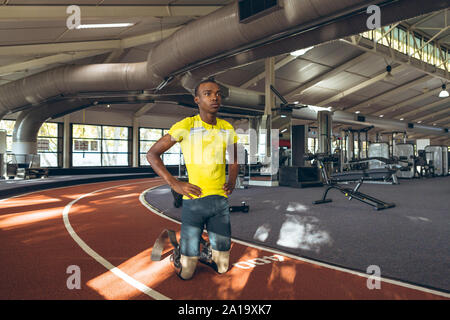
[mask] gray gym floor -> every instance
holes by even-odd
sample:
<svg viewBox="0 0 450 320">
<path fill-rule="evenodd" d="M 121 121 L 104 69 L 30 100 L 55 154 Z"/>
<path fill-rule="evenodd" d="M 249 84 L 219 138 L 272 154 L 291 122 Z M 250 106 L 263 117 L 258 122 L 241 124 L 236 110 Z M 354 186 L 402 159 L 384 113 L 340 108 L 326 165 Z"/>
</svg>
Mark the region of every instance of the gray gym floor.
<svg viewBox="0 0 450 320">
<path fill-rule="evenodd" d="M 230 197 L 230 205 L 238 205 L 245 200 L 250 206 L 250 213 L 235 212 L 231 214 L 232 232 L 233 238 L 272 248 L 311 259 L 359 271 L 366 272 L 369 265 L 378 265 L 381 270 L 381 276 L 447 292 L 450 292 L 450 176 L 425 179 L 402 179 L 398 185 L 363 184 L 360 191 L 387 202 L 395 203 L 396 207 L 380 211 L 376 211 L 370 206 L 356 200 L 349 201 L 338 190 L 331 190 L 328 197 L 334 200 L 330 203 L 315 205 L 311 203 L 321 198 L 325 188 L 256 187 L 251 185 L 248 189 L 237 189 Z M 147 201 L 170 217 L 180 220 L 181 209 L 173 207 L 173 196 L 166 185 L 147 192 L 145 196 Z"/>
</svg>

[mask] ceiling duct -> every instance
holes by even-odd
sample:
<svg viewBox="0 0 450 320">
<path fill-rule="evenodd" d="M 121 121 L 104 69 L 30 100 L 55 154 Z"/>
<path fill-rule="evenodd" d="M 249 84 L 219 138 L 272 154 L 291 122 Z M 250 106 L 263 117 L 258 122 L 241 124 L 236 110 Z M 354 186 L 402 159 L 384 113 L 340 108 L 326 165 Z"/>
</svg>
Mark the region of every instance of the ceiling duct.
<svg viewBox="0 0 450 320">
<path fill-rule="evenodd" d="M 439 135 L 450 137 L 450 135 L 447 128 L 439 128 L 439 127 L 408 123 L 404 121 L 381 118 L 372 116 L 368 116 L 342 111 L 334 111 L 332 117 L 333 122 L 356 125 L 374 126 L 374 127 L 386 130 L 394 130 L 428 134 Z M 296 119 L 301 119 L 315 121 L 317 120 L 317 110 L 310 107 L 297 110 L 293 110 L 292 117 Z M 363 122 L 361 122 L 362 118 L 361 117 L 365 118 Z"/>
<path fill-rule="evenodd" d="M 381 3 L 381 1 L 365 1 L 349 0 L 337 2 L 333 0 L 284 0 L 282 9 L 273 12 L 250 23 L 245 24 L 239 23 L 237 1 L 195 21 L 180 29 L 152 49 L 149 53 L 147 61 L 139 63 L 98 64 L 81 66 L 73 65 L 61 67 L 46 71 L 0 86 L 0 113 L 11 112 L 26 106 L 33 107 L 53 97 L 81 92 L 94 91 L 117 91 L 154 89 L 174 78 L 171 73 L 193 64 L 200 63 L 206 59 L 219 55 L 228 48 L 240 48 L 248 43 L 268 38 L 306 22 L 311 22 L 324 17 L 333 16 L 340 12 L 344 14 L 374 3 Z"/>
<path fill-rule="evenodd" d="M 292 52 L 299 49 L 309 47 L 363 32 L 367 31 L 366 23 L 368 16 L 365 10 L 369 4 L 364 0 L 358 5 L 346 10 L 336 11 L 332 15 L 322 16 L 318 18 L 301 20 L 298 24 L 288 28 L 283 32 L 275 33 L 271 36 L 248 42 L 244 45 L 235 49 L 227 50 L 197 63 L 191 64 L 169 73 L 172 77 L 183 73 L 199 80 L 225 71 L 231 68 L 253 62 L 262 59 Z M 448 5 L 445 0 L 432 0 L 425 2 L 421 0 L 400 0 L 396 1 L 377 1 L 381 7 L 383 26 L 433 11 L 445 9 Z M 331 5 L 324 2 L 319 4 L 317 0 L 316 5 Z M 284 21 L 277 21 L 281 24 Z"/>
<path fill-rule="evenodd" d="M 387 7 L 383 14 L 383 20 L 387 23 L 393 19 L 404 19 L 414 17 L 419 13 L 446 8 L 446 0 L 431 0 L 417 6 L 413 5 L 419 0 L 381 1 L 370 1 L 348 0 L 343 1 L 327 0 L 284 0 L 282 8 L 247 24 L 239 23 L 238 14 L 238 3 L 235 2 L 188 24 L 151 49 L 146 62 L 130 64 L 105 64 L 81 66 L 67 66 L 47 71 L 0 86 L 0 111 L 5 110 L 10 111 L 25 105 L 37 105 L 42 101 L 55 96 L 84 91 L 115 91 L 153 89 L 173 78 L 177 71 L 196 64 L 202 64 L 205 60 L 220 56 L 228 47 L 240 51 L 250 43 L 253 47 L 255 42 L 280 41 L 299 32 L 311 31 L 321 25 L 330 27 L 325 36 L 316 39 L 314 44 L 335 39 L 358 32 L 356 25 L 361 25 L 360 30 L 365 29 L 366 9 L 368 5 L 375 4 Z M 284 46 L 280 43 L 270 43 L 282 51 L 288 52 L 293 48 Z M 258 58 L 248 51 L 244 53 L 246 62 L 253 61 Z M 355 15 L 360 16 L 361 20 L 359 24 L 350 23 L 346 20 Z M 268 49 L 259 54 L 260 58 L 274 55 Z M 234 67 L 245 62 L 236 57 L 233 61 Z M 297 42 L 294 47 L 299 48 L 311 45 L 306 43 Z M 345 32 L 338 33 L 346 25 Z M 386 6 L 393 3 L 397 8 Z M 333 25 L 338 22 L 342 25 Z"/>
<path fill-rule="evenodd" d="M 44 102 L 52 103 L 51 99 L 59 99 L 65 96 L 72 96 L 81 92 L 115 91 L 136 90 L 143 90 L 147 85 L 146 62 L 138 63 L 99 64 L 85 65 L 72 65 L 60 67 L 46 71 L 18 80 L 0 86 L 0 111 L 5 110 L 12 112 L 23 109 L 24 105 L 30 108 L 38 107 Z"/>
<path fill-rule="evenodd" d="M 369 5 L 376 4 L 382 8 L 383 24 L 387 24 L 445 8 L 449 5 L 446 0 L 431 0 L 424 2 L 420 0 L 365 1 L 355 0 L 284 0 L 281 8 L 248 23 L 239 23 L 238 1 L 233 3 L 188 24 L 151 49 L 147 61 L 136 63 L 103 64 L 66 66 L 43 72 L 0 86 L 0 114 L 25 107 L 39 107 L 43 101 L 47 101 L 53 97 L 73 96 L 80 92 L 151 90 L 158 88 L 164 93 L 164 87 L 171 81 L 180 81 L 178 76 L 190 71 L 195 79 L 214 74 L 253 61 L 347 36 L 365 30 L 367 17 L 366 9 Z M 227 103 L 233 104 L 233 93 L 242 102 L 253 94 L 230 89 Z"/>
<path fill-rule="evenodd" d="M 56 114 L 62 114 L 66 112 L 84 107 L 88 107 L 91 105 L 91 101 L 85 99 L 73 98 L 72 99 L 56 101 L 52 103 L 41 104 L 39 108 L 33 108 L 20 112 L 15 124 L 13 132 L 13 143 L 12 150 L 14 154 L 37 154 L 37 138 L 38 132 L 43 122 L 49 119 Z"/>
</svg>

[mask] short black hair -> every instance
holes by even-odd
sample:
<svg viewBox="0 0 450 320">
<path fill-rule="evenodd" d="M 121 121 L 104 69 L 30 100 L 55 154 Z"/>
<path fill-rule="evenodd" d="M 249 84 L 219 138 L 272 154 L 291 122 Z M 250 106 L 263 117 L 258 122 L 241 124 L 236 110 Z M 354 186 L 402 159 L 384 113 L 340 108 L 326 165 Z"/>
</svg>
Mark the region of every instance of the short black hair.
<svg viewBox="0 0 450 320">
<path fill-rule="evenodd" d="M 195 90 L 195 96 L 198 96 L 198 90 L 201 84 L 206 83 L 214 83 L 218 85 L 219 85 L 215 80 L 215 79 L 211 77 L 212 78 L 205 79 L 201 81 L 196 85 Z"/>
</svg>

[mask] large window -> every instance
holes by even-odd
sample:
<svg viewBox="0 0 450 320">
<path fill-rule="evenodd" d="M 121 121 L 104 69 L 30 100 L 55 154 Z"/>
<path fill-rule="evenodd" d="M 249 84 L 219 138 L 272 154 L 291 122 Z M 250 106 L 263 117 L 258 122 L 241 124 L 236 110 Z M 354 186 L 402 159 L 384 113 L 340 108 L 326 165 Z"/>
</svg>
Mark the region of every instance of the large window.
<svg viewBox="0 0 450 320">
<path fill-rule="evenodd" d="M 49 123 L 45 122 L 41 127 L 38 133 L 37 146 L 37 151 L 40 156 L 40 167 L 58 167 L 59 163 L 58 159 L 62 157 L 61 148 L 57 148 L 61 145 L 61 141 L 62 137 L 59 136 L 58 131 L 60 125 L 56 123 Z"/>
<path fill-rule="evenodd" d="M 7 145 L 6 143 L 7 151 L 8 153 L 12 152 L 12 138 L 15 121 L 13 120 L 1 120 L 0 123 L 0 129 L 5 130 L 7 135 Z"/>
<path fill-rule="evenodd" d="M 168 133 L 169 129 L 145 128 L 139 128 L 139 166 L 148 166 L 149 164 L 146 158 L 146 154 L 156 141 L 160 139 L 164 135 Z M 180 146 L 177 142 L 173 147 L 166 151 L 162 156 L 163 163 L 166 165 L 175 165 L 184 164 L 184 160 L 183 156 L 181 152 Z M 243 144 L 245 149 L 249 152 L 249 133 L 238 133 L 238 142 Z"/>
<path fill-rule="evenodd" d="M 130 153 L 129 127 L 87 125 L 73 124 L 72 129 L 72 150 L 73 154 L 72 161 L 72 166 L 129 166 Z"/>
<path fill-rule="evenodd" d="M 315 138 L 308 137 L 308 152 L 314 154 L 318 152 L 318 140 L 319 139 Z"/>
<path fill-rule="evenodd" d="M 392 26 L 386 26 L 379 29 L 371 30 L 360 34 L 365 38 L 369 39 L 413 57 L 442 69 L 447 70 L 450 68 L 449 49 L 442 46 L 437 42 L 429 39 L 413 31 L 405 29 L 403 26 L 397 26 L 393 29 Z"/>
<path fill-rule="evenodd" d="M 40 156 L 40 167 L 59 167 L 59 160 L 62 156 L 61 140 L 62 140 L 61 134 L 59 134 L 60 128 L 58 123 L 53 123 L 45 122 L 41 127 L 38 133 L 37 142 L 37 152 Z M 11 163 L 12 159 L 12 139 L 15 122 L 15 120 L 0 120 L 0 129 L 6 130 L 7 134 L 7 151 L 8 155 L 6 160 Z"/>
<path fill-rule="evenodd" d="M 144 128 L 139 128 L 139 166 L 148 166 L 149 164 L 146 158 L 146 154 L 153 144 L 169 131 L 168 129 Z M 183 164 L 183 157 L 181 153 L 180 146 L 177 142 L 175 145 L 162 155 L 162 159 L 165 165 L 176 165 Z"/>
</svg>

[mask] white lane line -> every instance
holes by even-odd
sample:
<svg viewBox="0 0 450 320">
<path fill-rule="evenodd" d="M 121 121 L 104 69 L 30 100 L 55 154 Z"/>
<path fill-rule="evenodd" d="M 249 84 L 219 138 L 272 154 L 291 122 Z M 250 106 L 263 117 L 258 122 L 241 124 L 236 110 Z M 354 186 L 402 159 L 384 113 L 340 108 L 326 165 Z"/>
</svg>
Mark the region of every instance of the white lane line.
<svg viewBox="0 0 450 320">
<path fill-rule="evenodd" d="M 67 230 L 70 235 L 74 240 L 87 254 L 93 258 L 107 269 L 126 282 L 140 291 L 154 299 L 159 300 L 170 300 L 170 298 L 166 296 L 138 281 L 124 272 L 101 256 L 85 243 L 77 234 L 72 227 L 69 220 L 69 213 L 72 206 L 78 201 L 95 193 L 123 186 L 143 183 L 147 183 L 150 181 L 145 181 L 143 182 L 139 182 L 116 185 L 112 187 L 103 188 L 83 195 L 72 201 L 66 205 L 63 211 L 63 218 L 64 224 Z"/>
<path fill-rule="evenodd" d="M 87 185 L 100 184 L 108 182 L 113 182 L 113 180 L 109 181 L 107 181 L 95 182 L 83 184 L 73 185 L 58 187 L 52 187 L 50 188 L 37 190 L 19 194 L 5 198 L 0 199 L 0 203 L 11 199 L 28 196 L 29 195 L 43 192 L 56 190 L 61 189 L 69 188 L 78 186 Z M 136 180 L 145 179 L 143 178 L 140 178 L 136 179 L 124 179 L 127 180 Z M 158 179 L 156 178 L 151 178 L 154 179 Z"/>
<path fill-rule="evenodd" d="M 240 240 L 232 238 L 232 241 L 240 244 L 246 246 L 265 251 L 270 252 L 293 259 L 330 269 L 339 271 L 365 278 L 374 277 L 371 275 L 352 270 L 343 268 L 312 260 L 300 257 L 284 252 L 273 249 L 260 246 Z M 391 279 L 381 277 L 377 277 L 377 280 L 407 288 L 424 292 L 448 298 L 450 298 L 450 294 L 426 288 L 425 288 Z M 161 217 L 167 219 L 176 223 L 181 224 L 179 221 L 164 215 L 164 213 L 157 208 L 148 203 L 145 198 L 145 194 L 153 189 L 160 187 L 161 186 L 156 186 L 146 190 L 142 192 L 139 198 L 142 204 L 146 207 L 151 211 Z"/>
</svg>

